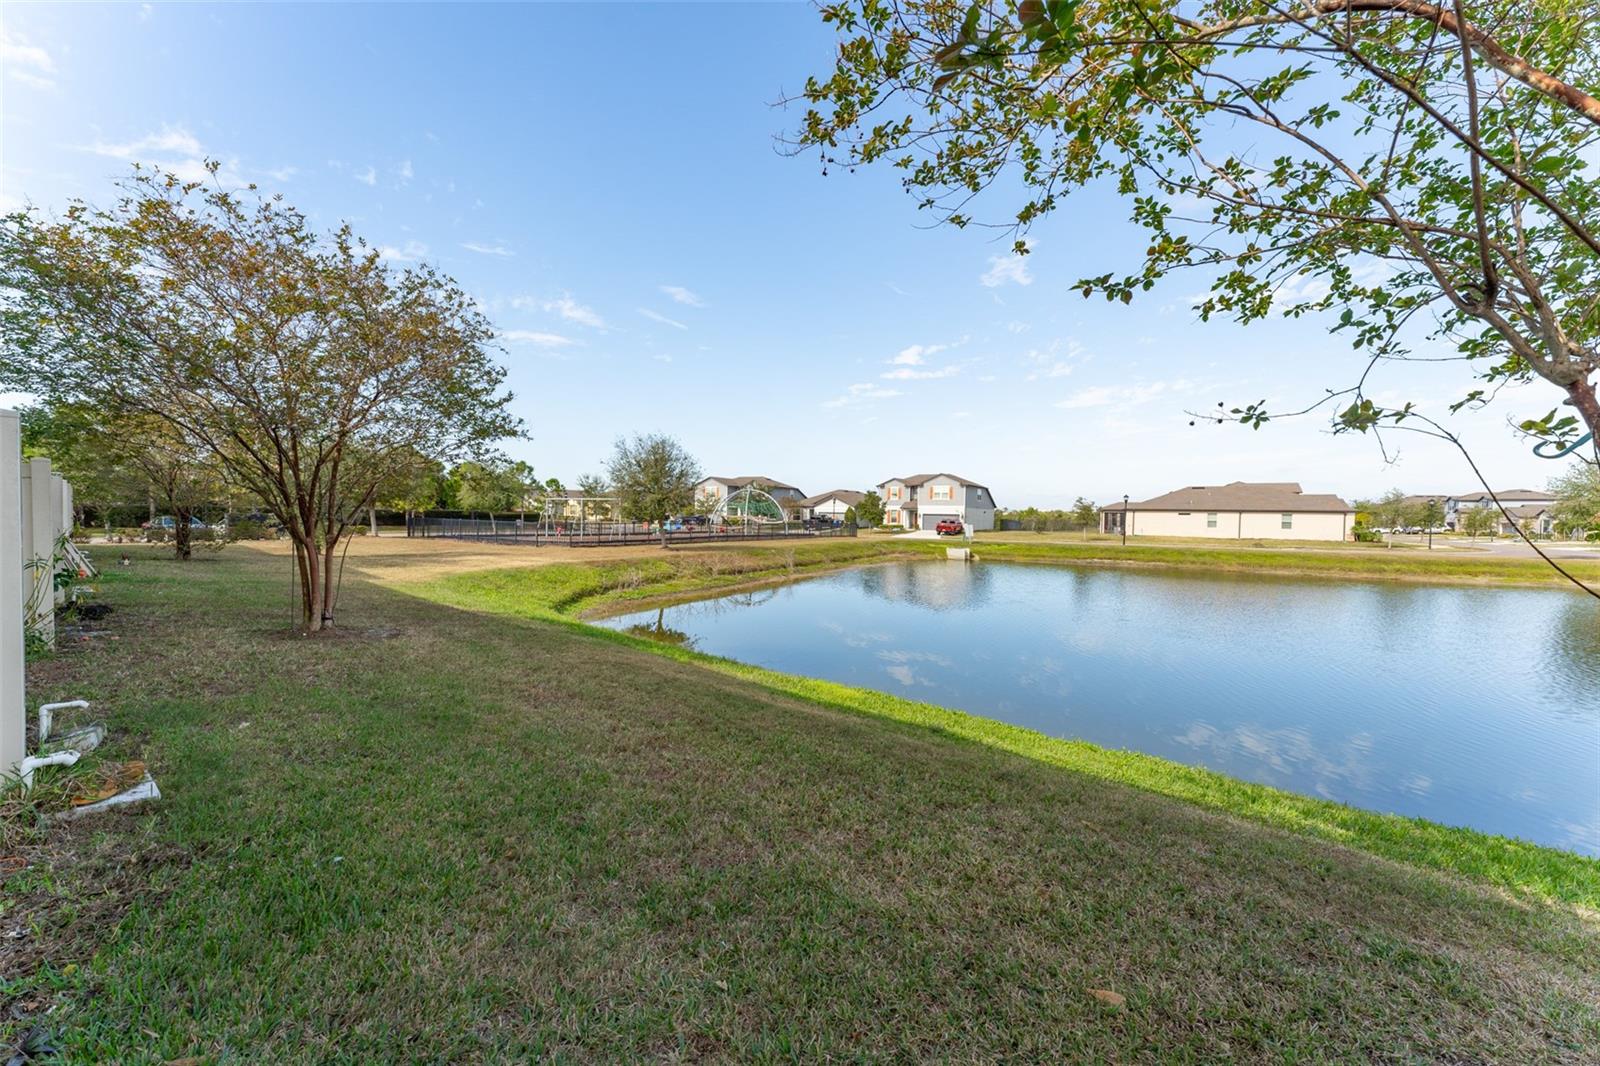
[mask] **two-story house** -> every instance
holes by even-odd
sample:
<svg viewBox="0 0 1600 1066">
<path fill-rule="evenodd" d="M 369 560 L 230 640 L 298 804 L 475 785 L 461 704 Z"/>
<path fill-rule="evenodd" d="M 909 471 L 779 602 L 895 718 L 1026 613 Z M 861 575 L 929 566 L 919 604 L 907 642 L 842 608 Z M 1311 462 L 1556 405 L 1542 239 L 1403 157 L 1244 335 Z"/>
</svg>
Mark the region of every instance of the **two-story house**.
<svg viewBox="0 0 1600 1066">
<path fill-rule="evenodd" d="M 696 498 L 711 507 L 735 491 L 752 486 L 766 492 L 783 508 L 787 517 L 792 520 L 799 520 L 806 517 L 804 503 L 807 495 L 797 487 L 769 477 L 758 476 L 713 476 L 702 479 L 695 487 Z"/>
<path fill-rule="evenodd" d="M 910 529 L 934 529 L 942 519 L 955 519 L 979 531 L 994 530 L 996 504 L 989 489 L 983 485 L 953 474 L 935 473 L 888 479 L 876 486 L 883 501 L 886 525 Z"/>
<path fill-rule="evenodd" d="M 1495 503 L 1496 499 L 1508 509 L 1515 511 L 1525 508 L 1541 509 L 1554 507 L 1557 502 L 1555 495 L 1548 491 L 1517 489 L 1513 490 L 1499 490 L 1492 494 L 1480 490 L 1445 498 L 1445 525 L 1452 530 L 1459 530 L 1463 513 L 1478 508 L 1491 508 L 1498 510 Z M 1514 532 L 1502 514 L 1499 528 L 1504 532 Z M 1532 517 L 1535 511 L 1528 511 L 1524 517 Z"/>
</svg>

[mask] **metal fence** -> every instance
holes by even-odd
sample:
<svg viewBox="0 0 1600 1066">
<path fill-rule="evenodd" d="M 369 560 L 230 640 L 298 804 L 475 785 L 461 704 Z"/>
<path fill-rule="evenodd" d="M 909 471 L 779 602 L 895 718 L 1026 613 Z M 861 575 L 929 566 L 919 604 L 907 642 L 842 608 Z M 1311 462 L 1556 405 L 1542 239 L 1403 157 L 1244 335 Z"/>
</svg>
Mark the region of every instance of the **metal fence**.
<svg viewBox="0 0 1600 1066">
<path fill-rule="evenodd" d="M 663 530 L 658 524 L 622 522 L 545 522 L 515 519 L 450 518 L 415 515 L 407 521 L 407 537 L 466 539 L 499 543 L 573 547 L 732 542 L 856 536 L 856 527 L 847 525 L 834 528 L 807 529 L 797 522 L 784 526 L 748 524 L 688 526 Z"/>
</svg>

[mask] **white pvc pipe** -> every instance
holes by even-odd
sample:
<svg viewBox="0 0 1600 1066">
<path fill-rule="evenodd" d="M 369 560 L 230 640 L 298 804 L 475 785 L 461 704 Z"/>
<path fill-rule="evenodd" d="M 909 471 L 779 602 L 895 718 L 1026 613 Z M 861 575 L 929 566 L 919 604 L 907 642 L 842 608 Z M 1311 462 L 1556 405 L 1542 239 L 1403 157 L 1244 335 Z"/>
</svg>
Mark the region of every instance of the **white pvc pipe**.
<svg viewBox="0 0 1600 1066">
<path fill-rule="evenodd" d="M 69 701 L 45 704 L 41 705 L 37 710 L 38 716 L 38 741 L 42 742 L 48 738 L 52 729 L 54 712 L 61 710 L 89 707 L 89 702 L 82 699 Z"/>
<path fill-rule="evenodd" d="M 31 790 L 35 771 L 39 768 L 56 765 L 74 765 L 80 758 L 80 752 L 71 749 L 51 754 L 24 758 L 18 766 L 20 781 L 24 792 Z"/>
</svg>

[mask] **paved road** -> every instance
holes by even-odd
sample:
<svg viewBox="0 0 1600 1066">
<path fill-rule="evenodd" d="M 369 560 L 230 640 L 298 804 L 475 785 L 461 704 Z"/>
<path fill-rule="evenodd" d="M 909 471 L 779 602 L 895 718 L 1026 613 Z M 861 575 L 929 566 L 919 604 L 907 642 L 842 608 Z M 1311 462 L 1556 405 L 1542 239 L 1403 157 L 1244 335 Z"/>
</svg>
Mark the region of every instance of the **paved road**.
<svg viewBox="0 0 1600 1066">
<path fill-rule="evenodd" d="M 1463 553 L 1473 551 L 1501 557 L 1512 557 L 1535 558 L 1536 554 L 1525 542 L 1518 539 L 1481 542 L 1474 548 L 1469 545 L 1462 545 L 1458 550 Z M 1552 558 L 1600 559 L 1600 545 L 1575 543 L 1541 542 L 1540 548 Z"/>
</svg>

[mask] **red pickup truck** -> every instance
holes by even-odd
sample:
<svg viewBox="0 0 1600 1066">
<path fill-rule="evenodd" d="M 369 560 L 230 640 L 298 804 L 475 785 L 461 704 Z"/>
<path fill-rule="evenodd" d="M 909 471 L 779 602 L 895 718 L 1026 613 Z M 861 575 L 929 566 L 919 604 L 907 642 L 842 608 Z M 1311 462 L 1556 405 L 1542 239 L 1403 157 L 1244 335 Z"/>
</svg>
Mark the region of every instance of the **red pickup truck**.
<svg viewBox="0 0 1600 1066">
<path fill-rule="evenodd" d="M 936 534 L 941 536 L 950 535 L 962 535 L 964 531 L 963 523 L 957 519 L 947 518 L 939 521 L 935 528 Z"/>
</svg>

